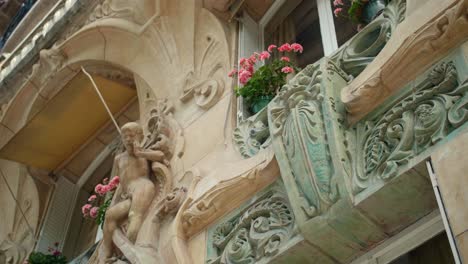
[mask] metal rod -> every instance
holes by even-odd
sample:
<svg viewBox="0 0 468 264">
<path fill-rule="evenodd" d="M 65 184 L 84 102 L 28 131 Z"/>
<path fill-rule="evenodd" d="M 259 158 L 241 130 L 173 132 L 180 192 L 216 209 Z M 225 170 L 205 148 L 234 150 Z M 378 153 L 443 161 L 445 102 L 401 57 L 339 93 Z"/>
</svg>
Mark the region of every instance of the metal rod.
<svg viewBox="0 0 468 264">
<path fill-rule="evenodd" d="M 427 168 L 432 184 L 438 205 L 439 209 L 447 235 L 453 256 L 456 264 L 462 264 L 461 260 L 455 241 L 451 227 L 448 221 L 448 219 L 446 211 L 440 192 L 436 176 L 433 170 L 432 164 L 430 160 L 429 159 L 426 163 Z"/>
<path fill-rule="evenodd" d="M 82 66 L 81 68 L 85 75 L 87 75 L 91 82 L 100 99 L 108 113 L 116 128 L 119 134 L 121 135 L 120 127 L 118 125 L 112 114 L 105 101 L 97 86 L 92 77 Z"/>
</svg>

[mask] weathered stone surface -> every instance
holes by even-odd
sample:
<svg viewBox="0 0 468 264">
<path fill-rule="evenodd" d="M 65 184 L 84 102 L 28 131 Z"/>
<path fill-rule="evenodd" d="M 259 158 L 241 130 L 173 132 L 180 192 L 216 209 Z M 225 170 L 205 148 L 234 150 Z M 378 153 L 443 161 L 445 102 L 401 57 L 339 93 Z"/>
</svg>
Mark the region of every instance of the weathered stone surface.
<svg viewBox="0 0 468 264">
<path fill-rule="evenodd" d="M 437 149 L 431 156 L 437 180 L 439 184 L 442 197 L 446 209 L 453 234 L 456 238 L 459 251 L 462 255 L 464 261 L 468 261 L 468 220 L 468 212 L 467 208 L 468 200 L 468 195 L 466 189 L 468 185 L 468 179 L 467 174 L 468 166 L 466 160 L 468 149 L 468 130 L 464 130 L 466 131 L 455 137 L 452 141 Z"/>
<path fill-rule="evenodd" d="M 408 83 L 419 75 L 434 62 L 441 59 L 452 49 L 464 42 L 468 36 L 467 6 L 468 2 L 464 0 L 439 1 L 435 0 L 422 5 L 413 15 L 403 21 L 393 34 L 388 43 L 382 51 L 363 73 L 344 89 L 341 97 L 349 113 L 351 123 L 355 123 Z"/>
</svg>

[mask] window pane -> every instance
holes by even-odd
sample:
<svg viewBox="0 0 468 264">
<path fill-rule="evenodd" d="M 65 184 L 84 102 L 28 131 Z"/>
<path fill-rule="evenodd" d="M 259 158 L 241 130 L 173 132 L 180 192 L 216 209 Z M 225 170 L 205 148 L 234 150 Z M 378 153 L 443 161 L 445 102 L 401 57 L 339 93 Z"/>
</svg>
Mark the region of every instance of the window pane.
<svg viewBox="0 0 468 264">
<path fill-rule="evenodd" d="M 288 0 L 272 20 L 266 27 L 264 32 L 265 46 L 272 44 L 294 43 L 295 42 L 303 45 L 305 51 L 301 54 L 289 54 L 292 60 L 296 62 L 298 66 L 302 68 L 309 64 L 311 64 L 322 58 L 324 55 L 320 30 L 319 18 L 316 1 L 306 0 L 302 1 Z"/>
<path fill-rule="evenodd" d="M 339 47 L 345 43 L 354 36 L 357 32 L 357 25 L 351 22 L 348 18 L 342 17 L 337 17 L 333 16 L 334 18 L 334 22 L 336 34 L 338 45 Z"/>
</svg>

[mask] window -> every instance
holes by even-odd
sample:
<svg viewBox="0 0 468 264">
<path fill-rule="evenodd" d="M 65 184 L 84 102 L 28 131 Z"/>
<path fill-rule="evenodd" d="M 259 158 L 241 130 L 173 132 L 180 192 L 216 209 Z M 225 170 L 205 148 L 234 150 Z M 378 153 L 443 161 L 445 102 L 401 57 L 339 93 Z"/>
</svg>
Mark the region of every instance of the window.
<svg viewBox="0 0 468 264">
<path fill-rule="evenodd" d="M 303 54 L 289 54 L 301 69 L 307 65 L 314 63 L 323 57 L 332 55 L 337 49 L 357 33 L 356 26 L 346 19 L 334 17 L 331 0 L 275 0 L 267 3 L 270 5 L 265 14 L 259 15 L 253 18 L 245 11 L 240 18 L 239 43 L 239 58 L 249 56 L 255 51 L 259 52 L 266 49 L 269 44 L 300 43 L 304 48 Z M 247 118 L 251 115 L 244 105 L 241 98 L 238 101 L 238 121 Z"/>
<path fill-rule="evenodd" d="M 443 232 L 407 253 L 399 257 L 395 260 L 389 264 L 437 264 L 441 263 L 448 264 L 455 264 L 454 258 L 452 254 L 448 240 L 447 235 Z"/>
<path fill-rule="evenodd" d="M 304 53 L 300 54 L 289 54 L 293 61 L 297 62 L 298 66 L 302 68 L 317 61 L 324 56 L 324 51 L 320 29 L 318 9 L 316 1 L 305 0 L 296 4 L 295 8 L 288 0 L 288 7 L 280 9 L 273 19 L 268 23 L 264 30 L 264 45 L 273 44 L 279 45 L 283 43 L 299 43 L 304 46 Z M 288 12 L 291 8 L 293 10 Z M 297 55 L 295 58 L 292 56 Z"/>
</svg>

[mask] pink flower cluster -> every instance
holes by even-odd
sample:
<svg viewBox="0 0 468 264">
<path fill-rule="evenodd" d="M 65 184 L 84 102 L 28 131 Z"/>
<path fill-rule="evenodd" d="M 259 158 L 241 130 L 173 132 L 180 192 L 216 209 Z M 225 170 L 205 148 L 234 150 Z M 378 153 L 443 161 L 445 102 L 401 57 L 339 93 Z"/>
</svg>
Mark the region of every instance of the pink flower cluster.
<svg viewBox="0 0 468 264">
<path fill-rule="evenodd" d="M 114 191 L 120 182 L 120 180 L 119 176 L 115 176 L 109 183 L 107 178 L 102 182 L 105 184 L 97 184 L 95 188 L 95 191 L 98 195 L 103 196 L 110 191 Z M 91 197 L 90 198 L 91 200 Z"/>
<path fill-rule="evenodd" d="M 335 17 L 337 17 L 343 12 L 343 8 L 342 6 L 344 5 L 343 0 L 334 0 L 333 5 L 335 8 L 333 12 L 334 12 Z"/>
<path fill-rule="evenodd" d="M 100 183 L 96 185 L 95 189 L 94 190 L 99 196 L 103 196 L 109 192 L 113 191 L 116 189 L 120 182 L 120 180 L 119 176 L 115 176 L 109 182 L 108 178 L 103 179 L 103 184 Z M 82 206 L 82 213 L 84 217 L 96 218 L 98 214 L 99 208 L 98 206 L 94 206 L 91 204 L 94 204 L 97 198 L 97 194 L 92 194 L 88 199 L 88 203 Z"/>
<path fill-rule="evenodd" d="M 280 52 L 296 52 L 303 53 L 303 48 L 301 44 L 295 43 L 292 44 L 286 43 L 279 47 L 273 44 L 268 46 L 267 50 L 263 51 L 260 53 L 254 52 L 250 57 L 246 58 L 241 58 L 239 61 L 240 70 L 232 69 L 228 74 L 229 77 L 234 77 L 236 74 L 240 83 L 244 85 L 250 80 L 255 72 L 254 65 L 259 61 L 264 61 L 270 58 L 272 53 L 276 50 Z M 294 72 L 293 68 L 286 66 L 281 71 L 285 73 L 290 73 Z M 280 59 L 286 62 L 290 62 L 289 57 L 284 56 Z"/>
<path fill-rule="evenodd" d="M 48 252 L 52 254 L 54 256 L 59 256 L 63 253 L 60 251 L 59 252 L 58 245 L 59 247 L 59 242 L 55 242 L 54 245 L 54 247 L 50 247 L 49 245 L 48 250 Z"/>
</svg>

